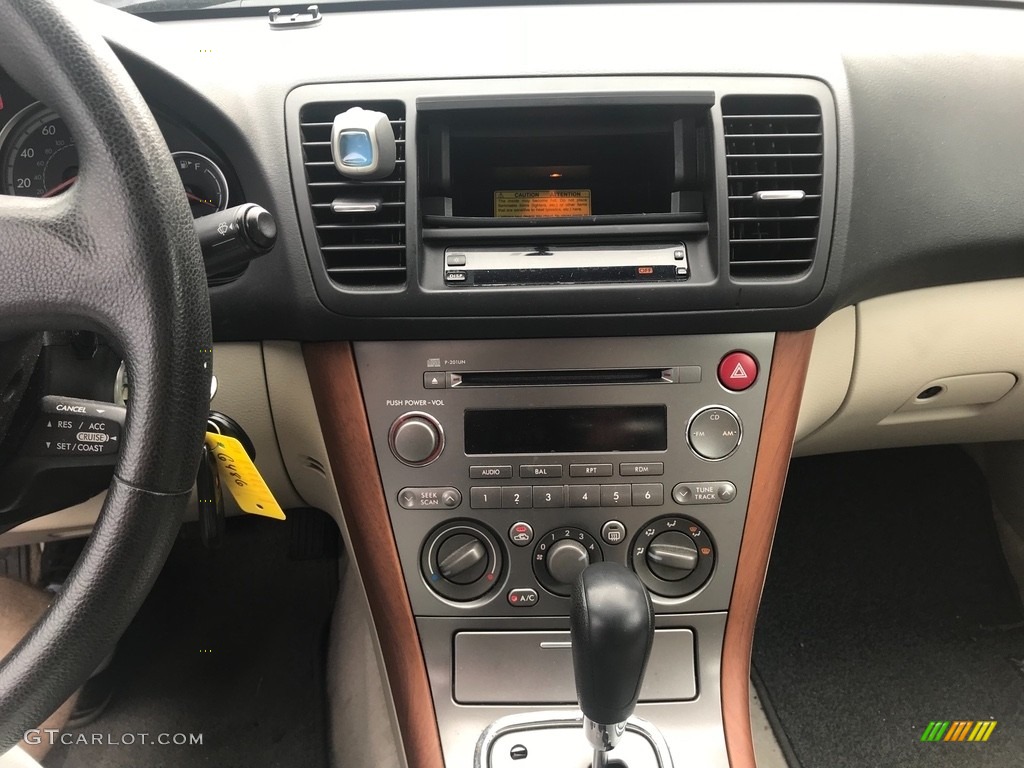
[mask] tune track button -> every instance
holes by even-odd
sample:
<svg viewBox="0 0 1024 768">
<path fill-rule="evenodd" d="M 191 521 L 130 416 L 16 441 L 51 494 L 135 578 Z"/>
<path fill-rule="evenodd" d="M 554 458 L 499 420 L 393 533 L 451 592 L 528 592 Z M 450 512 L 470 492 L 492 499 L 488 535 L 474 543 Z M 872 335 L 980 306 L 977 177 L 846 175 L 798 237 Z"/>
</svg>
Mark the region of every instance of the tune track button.
<svg viewBox="0 0 1024 768">
<path fill-rule="evenodd" d="M 735 499 L 737 492 L 736 486 L 730 482 L 686 482 L 676 484 L 672 490 L 672 498 L 677 504 L 687 505 L 725 504 Z"/>
</svg>

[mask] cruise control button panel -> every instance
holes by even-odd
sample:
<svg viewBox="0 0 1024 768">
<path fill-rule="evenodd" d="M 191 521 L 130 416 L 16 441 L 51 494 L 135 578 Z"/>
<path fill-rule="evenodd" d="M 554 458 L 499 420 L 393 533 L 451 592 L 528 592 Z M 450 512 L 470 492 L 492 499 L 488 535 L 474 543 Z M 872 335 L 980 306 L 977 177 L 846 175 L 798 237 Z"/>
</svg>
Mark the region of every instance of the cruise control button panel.
<svg viewBox="0 0 1024 768">
<path fill-rule="evenodd" d="M 115 454 L 120 450 L 121 435 L 126 413 L 125 408 L 109 403 L 49 395 L 42 398 L 40 404 L 40 415 L 33 441 L 36 454 L 47 456 L 99 456 Z"/>
</svg>

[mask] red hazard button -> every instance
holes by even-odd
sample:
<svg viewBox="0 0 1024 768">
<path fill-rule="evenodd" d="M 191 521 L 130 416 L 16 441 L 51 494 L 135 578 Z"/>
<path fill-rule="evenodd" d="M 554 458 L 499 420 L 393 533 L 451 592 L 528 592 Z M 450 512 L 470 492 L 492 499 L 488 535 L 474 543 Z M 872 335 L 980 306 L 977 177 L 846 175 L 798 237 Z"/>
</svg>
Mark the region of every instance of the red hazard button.
<svg viewBox="0 0 1024 768">
<path fill-rule="evenodd" d="M 754 358 L 746 352 L 737 351 L 730 353 L 723 358 L 718 367 L 718 377 L 721 385 L 732 391 L 744 391 L 754 384 L 758 374 L 758 365 Z"/>
</svg>

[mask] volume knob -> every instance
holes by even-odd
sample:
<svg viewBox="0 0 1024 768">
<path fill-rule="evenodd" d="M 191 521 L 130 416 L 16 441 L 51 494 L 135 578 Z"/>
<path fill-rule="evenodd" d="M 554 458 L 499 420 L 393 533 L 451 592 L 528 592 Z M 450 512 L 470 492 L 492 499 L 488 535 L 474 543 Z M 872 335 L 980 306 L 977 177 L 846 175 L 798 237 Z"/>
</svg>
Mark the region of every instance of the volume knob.
<svg viewBox="0 0 1024 768">
<path fill-rule="evenodd" d="M 440 423 L 431 415 L 419 412 L 409 412 L 396 419 L 389 430 L 389 445 L 392 452 L 399 461 L 411 466 L 424 466 L 434 461 L 441 453 L 444 447 L 444 434 Z"/>
</svg>

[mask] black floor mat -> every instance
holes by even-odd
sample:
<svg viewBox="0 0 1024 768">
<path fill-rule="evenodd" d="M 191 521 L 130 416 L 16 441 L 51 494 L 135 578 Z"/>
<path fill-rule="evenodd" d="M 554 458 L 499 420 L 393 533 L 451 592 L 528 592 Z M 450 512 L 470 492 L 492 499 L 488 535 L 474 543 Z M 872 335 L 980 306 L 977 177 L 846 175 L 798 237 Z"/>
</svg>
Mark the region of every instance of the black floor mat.
<svg viewBox="0 0 1024 768">
<path fill-rule="evenodd" d="M 997 539 L 984 478 L 959 448 L 927 448 L 818 457 L 794 461 L 784 501 L 755 638 L 754 663 L 765 696 L 801 768 L 927 767 L 990 768 L 1024 765 L 1024 612 Z M 930 722 L 995 720 L 998 724 L 986 743 L 921 742 L 921 736 Z"/>
<path fill-rule="evenodd" d="M 288 557 L 292 524 L 253 518 L 229 519 L 224 548 L 209 552 L 200 545 L 196 525 L 186 527 L 144 607 L 123 638 L 113 663 L 117 684 L 110 706 L 100 718 L 85 727 L 61 735 L 71 746 L 59 745 L 46 757 L 46 768 L 127 768 L 175 766 L 318 768 L 327 766 L 328 740 L 326 729 L 325 674 L 326 631 L 337 587 L 337 559 L 297 560 Z M 201 734 L 202 743 L 182 746 L 155 744 L 162 734 Z M 314 510 L 295 514 L 322 515 Z"/>
</svg>

